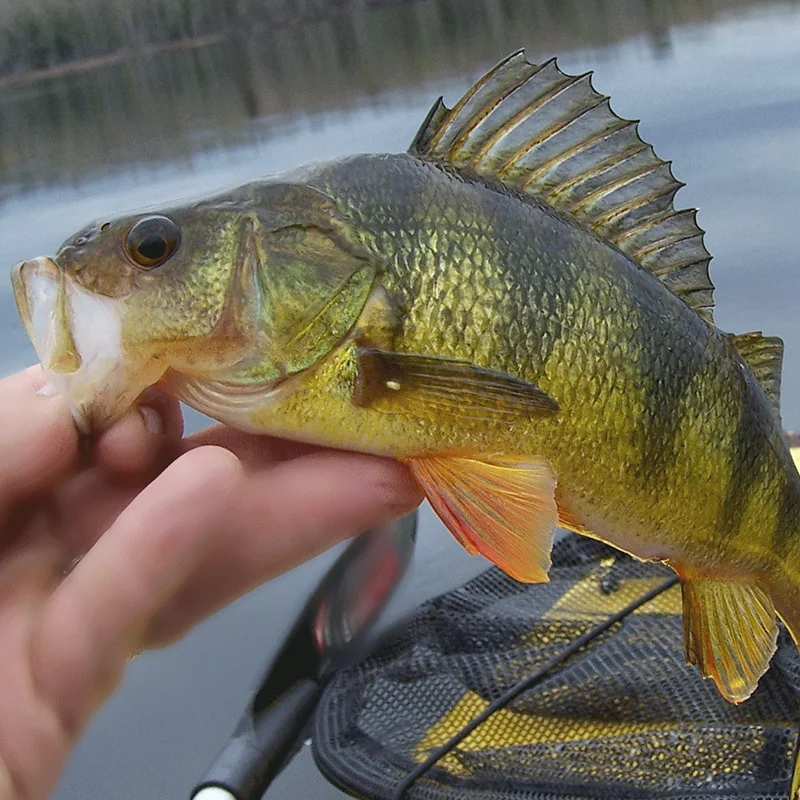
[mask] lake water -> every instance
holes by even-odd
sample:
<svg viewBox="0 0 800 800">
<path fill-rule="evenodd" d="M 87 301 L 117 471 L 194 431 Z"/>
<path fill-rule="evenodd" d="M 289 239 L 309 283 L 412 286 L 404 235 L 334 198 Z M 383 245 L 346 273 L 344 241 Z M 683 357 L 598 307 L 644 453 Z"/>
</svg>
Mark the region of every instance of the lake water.
<svg viewBox="0 0 800 800">
<path fill-rule="evenodd" d="M 405 150 L 432 101 L 441 93 L 451 101 L 486 67 L 523 45 L 537 61 L 557 54 L 567 72 L 596 69 L 595 86 L 609 95 L 618 114 L 642 119 L 641 131 L 688 185 L 678 196 L 681 206 L 698 206 L 713 260 L 718 325 L 732 331 L 763 330 L 786 340 L 782 407 L 786 426 L 800 429 L 800 223 L 800 4 L 687 0 L 667 4 L 650 0 L 519 2 L 496 0 L 419 0 L 276 30 L 260 27 L 206 45 L 158 53 L 144 52 L 115 64 L 35 80 L 0 84 L 0 375 L 30 364 L 35 358 L 16 314 L 5 273 L 16 261 L 49 252 L 87 220 L 145 205 L 208 192 L 308 161 L 361 151 Z M 207 622 L 178 645 L 134 661 L 123 685 L 84 737 L 56 795 L 59 800 L 100 797 L 110 800 L 181 799 L 229 733 L 252 684 L 327 561 L 323 557 L 263 587 Z M 414 569 L 397 608 L 454 584 L 481 566 L 464 556 L 426 512 Z M 318 777 L 304 752 L 271 789 L 269 798 L 342 797 Z"/>
</svg>

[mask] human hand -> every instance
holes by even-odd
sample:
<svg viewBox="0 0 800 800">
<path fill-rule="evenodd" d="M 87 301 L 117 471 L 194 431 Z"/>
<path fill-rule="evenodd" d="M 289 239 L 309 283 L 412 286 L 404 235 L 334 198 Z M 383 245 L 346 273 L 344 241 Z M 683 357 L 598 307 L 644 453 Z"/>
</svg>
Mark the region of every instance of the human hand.
<svg viewBox="0 0 800 800">
<path fill-rule="evenodd" d="M 173 641 L 204 617 L 242 593 L 353 534 L 412 509 L 422 494 L 403 466 L 394 461 L 310 447 L 265 437 L 250 437 L 220 425 L 184 440 L 178 403 L 155 393 L 89 448 L 82 447 L 64 402 L 35 393 L 44 381 L 37 367 L 0 381 L 0 767 L 0 800 L 39 800 L 48 796 L 69 752 L 91 716 L 119 682 L 131 654 Z"/>
</svg>

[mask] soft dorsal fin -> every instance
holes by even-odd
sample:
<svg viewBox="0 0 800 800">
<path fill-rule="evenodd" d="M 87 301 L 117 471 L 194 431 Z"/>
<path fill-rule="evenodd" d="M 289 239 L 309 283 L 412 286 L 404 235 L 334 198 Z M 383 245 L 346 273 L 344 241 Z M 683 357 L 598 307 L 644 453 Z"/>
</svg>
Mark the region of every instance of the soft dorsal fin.
<svg viewBox="0 0 800 800">
<path fill-rule="evenodd" d="M 780 413 L 780 392 L 784 343 L 779 337 L 766 337 L 759 331 L 731 336 L 732 342 L 773 404 L 776 410 Z"/>
<path fill-rule="evenodd" d="M 696 210 L 674 210 L 674 196 L 683 184 L 675 179 L 669 162 L 662 161 L 639 136 L 636 121 L 623 120 L 612 111 L 607 97 L 596 92 L 591 85 L 591 72 L 577 77 L 564 74 L 553 59 L 539 66 L 528 62 L 522 50 L 504 60 L 474 85 L 451 110 L 439 99 L 434 105 L 411 146 L 410 152 L 447 164 L 491 181 L 498 181 L 543 200 L 557 210 L 568 213 L 651 272 L 708 322 L 713 322 L 713 285 L 708 277 L 709 254 L 703 242 L 704 232 L 696 225 Z"/>
</svg>

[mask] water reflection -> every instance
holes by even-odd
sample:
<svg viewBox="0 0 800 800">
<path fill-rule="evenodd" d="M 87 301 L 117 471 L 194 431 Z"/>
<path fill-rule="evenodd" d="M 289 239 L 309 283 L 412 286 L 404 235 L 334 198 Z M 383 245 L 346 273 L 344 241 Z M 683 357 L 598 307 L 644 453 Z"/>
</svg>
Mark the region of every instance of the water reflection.
<svg viewBox="0 0 800 800">
<path fill-rule="evenodd" d="M 671 45 L 671 27 L 767 6 L 764 0 L 688 0 L 666 3 L 655 0 L 540 0 L 526 3 L 513 0 L 418 0 L 414 2 L 375 2 L 367 3 L 312 3 L 311 9 L 329 9 L 326 18 L 301 23 L 286 13 L 273 25 L 261 18 L 237 18 L 227 33 L 211 42 L 191 40 L 171 49 L 154 50 L 139 42 L 139 49 L 117 61 L 99 66 L 77 61 L 69 71 L 35 79 L 20 73 L 0 80 L 0 198 L 21 190 L 121 171 L 138 164 L 184 158 L 248 141 L 269 139 L 286 122 L 314 112 L 386 103 L 399 93 L 419 90 L 421 83 L 441 88 L 451 77 L 471 74 L 522 45 L 542 57 L 578 47 L 597 48 L 630 36 L 645 35 L 654 53 L 667 54 Z M 91 0 L 76 5 L 76 13 L 90 14 Z"/>
</svg>

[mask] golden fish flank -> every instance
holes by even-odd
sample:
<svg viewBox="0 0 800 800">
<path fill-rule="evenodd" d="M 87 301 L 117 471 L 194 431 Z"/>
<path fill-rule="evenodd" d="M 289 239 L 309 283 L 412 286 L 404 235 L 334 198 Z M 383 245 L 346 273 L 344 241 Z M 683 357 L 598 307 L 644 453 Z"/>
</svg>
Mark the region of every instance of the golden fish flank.
<svg viewBox="0 0 800 800">
<path fill-rule="evenodd" d="M 15 269 L 15 291 L 21 314 L 49 372 L 72 400 L 76 418 L 85 429 L 107 425 L 128 407 L 145 386 L 161 379 L 189 404 L 240 428 L 397 457 L 407 462 L 443 521 L 469 551 L 482 553 L 520 581 L 546 580 L 553 532 L 557 523 L 643 558 L 664 560 L 679 572 L 683 588 L 687 656 L 734 703 L 752 693 L 775 648 L 778 615 L 800 637 L 800 480 L 781 429 L 778 407 L 783 343 L 756 333 L 733 337 L 715 328 L 708 253 L 693 210 L 675 210 L 674 197 L 681 185 L 629 121 L 618 118 L 587 76 L 567 76 L 551 61 L 536 66 L 517 52 L 489 72 L 451 109 L 437 101 L 406 154 L 363 155 L 322 163 L 153 213 L 100 221 L 71 238 L 54 258 L 26 262 Z"/>
</svg>

